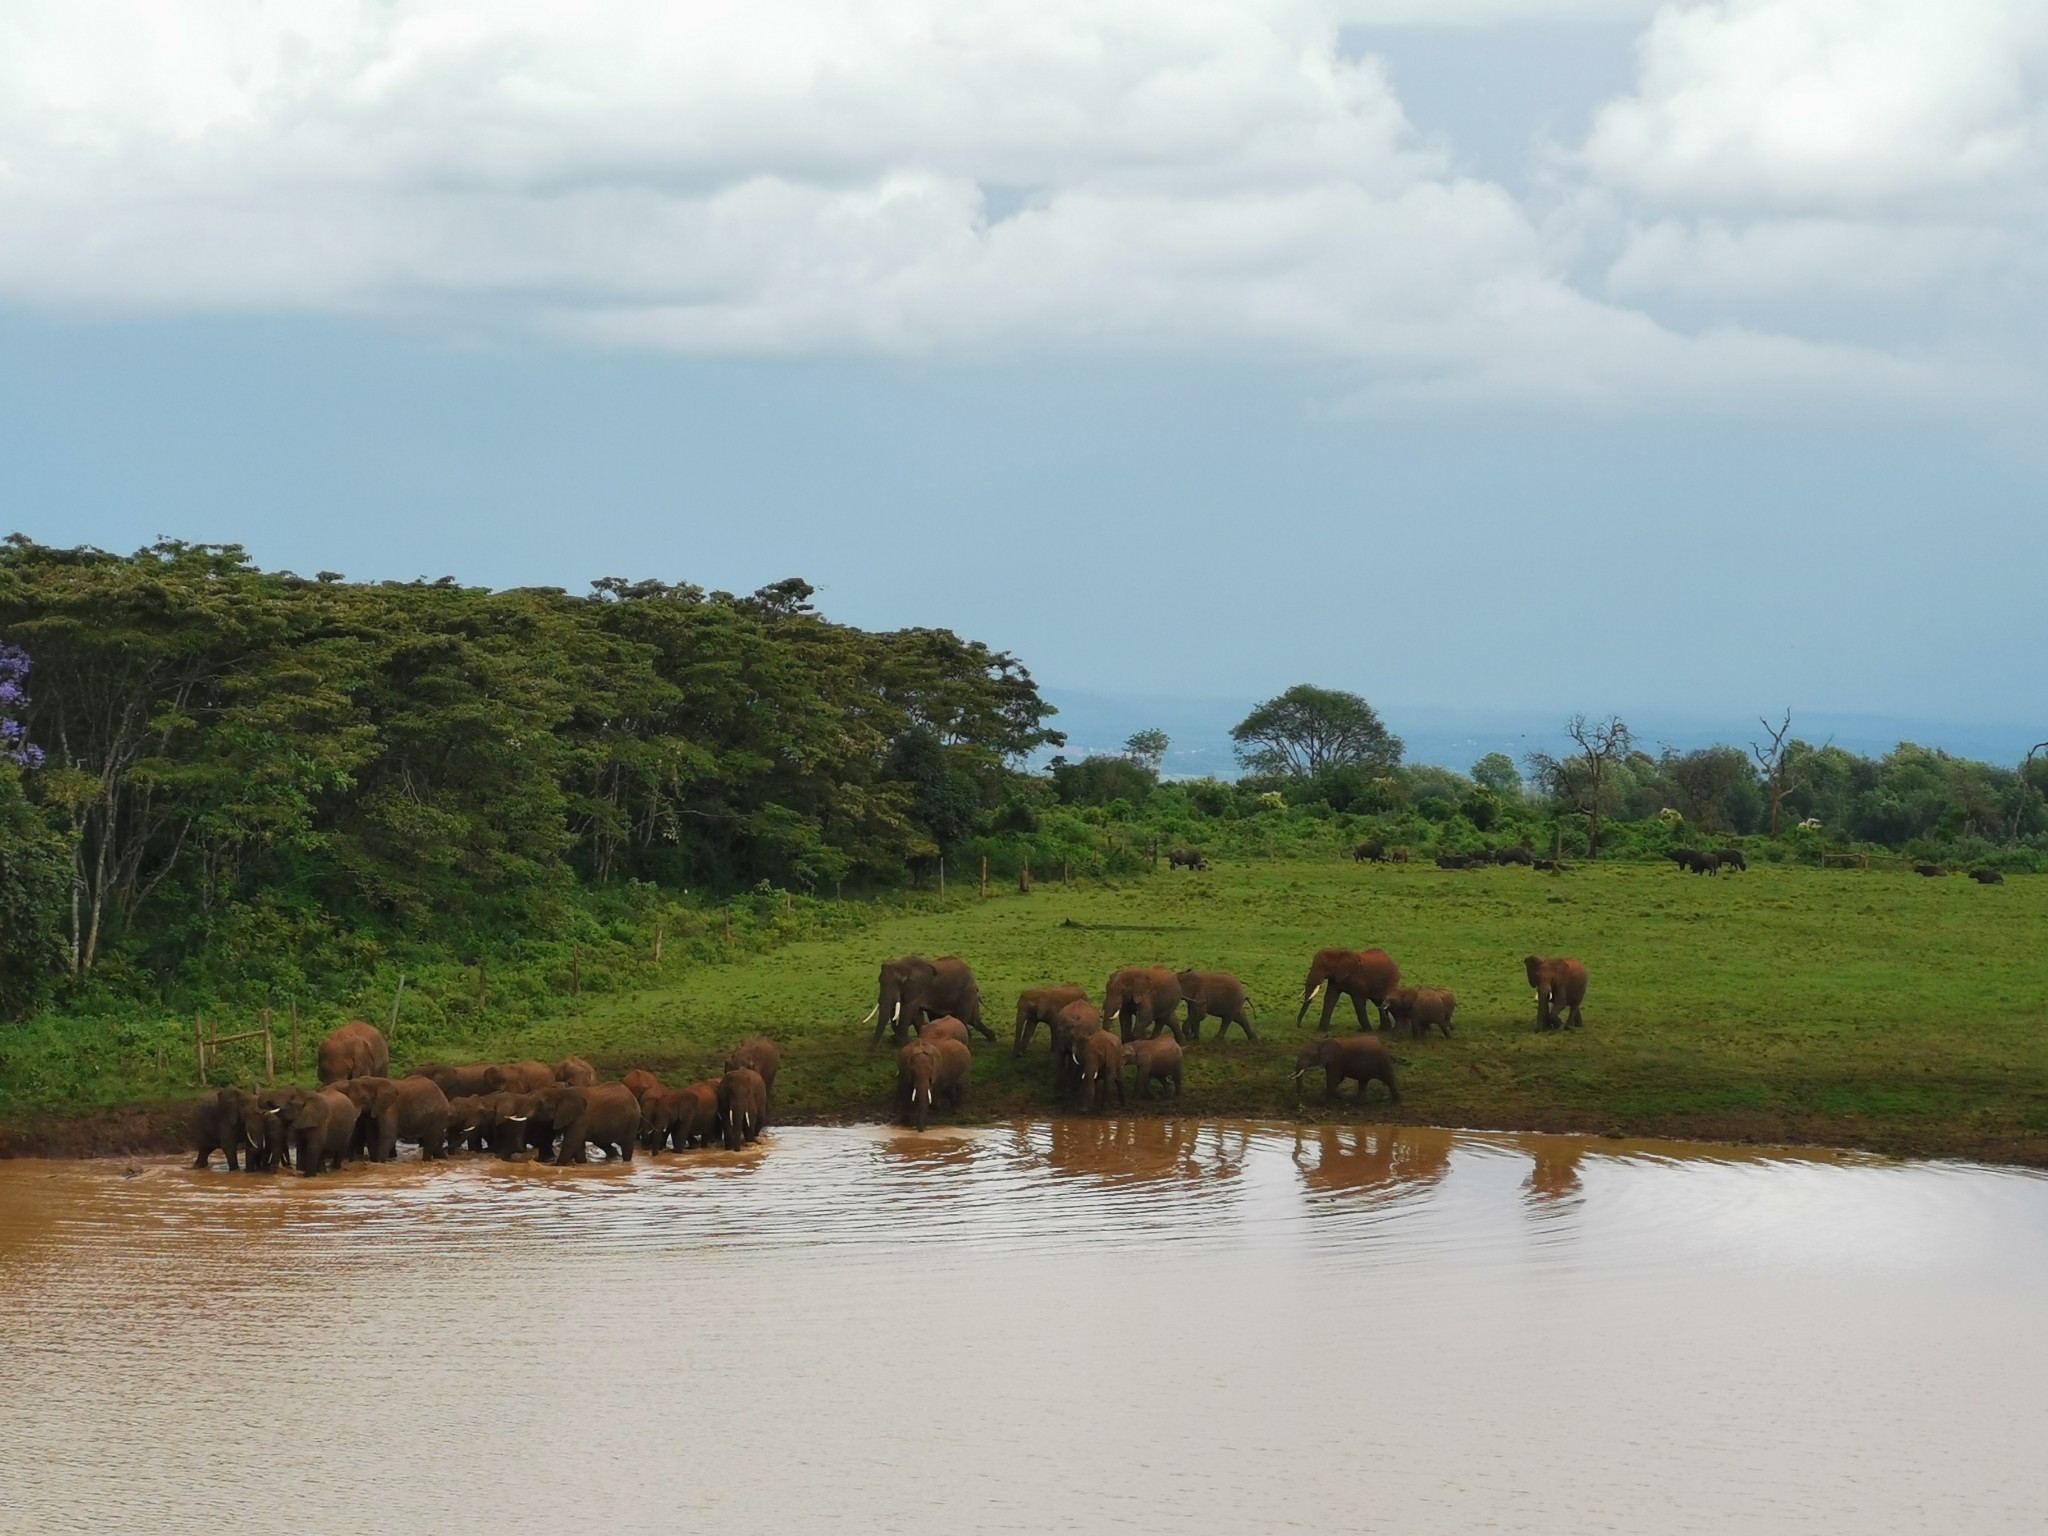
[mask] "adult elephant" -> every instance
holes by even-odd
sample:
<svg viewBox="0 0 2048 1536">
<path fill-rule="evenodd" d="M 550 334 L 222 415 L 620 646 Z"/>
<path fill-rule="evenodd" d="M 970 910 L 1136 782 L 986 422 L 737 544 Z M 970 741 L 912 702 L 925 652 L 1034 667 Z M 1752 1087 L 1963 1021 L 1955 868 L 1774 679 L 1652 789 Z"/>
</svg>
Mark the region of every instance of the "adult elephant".
<svg viewBox="0 0 2048 1536">
<path fill-rule="evenodd" d="M 303 1176 L 315 1176 L 329 1167 L 340 1169 L 350 1146 L 358 1113 L 351 1099 L 337 1088 L 330 1087 L 307 1095 L 297 1106 L 290 1123 L 290 1139 L 295 1149 L 299 1170 Z"/>
<path fill-rule="evenodd" d="M 1070 1004 L 1053 1020 L 1049 1030 L 1054 1063 L 1056 1092 L 1065 1093 L 1079 1086 L 1079 1042 L 1092 1035 L 1103 1032 L 1102 1016 L 1093 1004 L 1083 999 Z"/>
<path fill-rule="evenodd" d="M 1383 949 L 1360 951 L 1326 947 L 1315 954 L 1304 987 L 1296 1024 L 1300 1025 L 1317 993 L 1325 993 L 1317 1033 L 1328 1034 L 1338 997 L 1350 997 L 1361 1031 L 1373 1028 L 1365 1010 L 1369 1002 L 1377 1011 L 1382 1026 L 1390 1020 L 1385 1000 L 1399 984 L 1399 967 Z"/>
<path fill-rule="evenodd" d="M 188 1124 L 195 1155 L 192 1168 L 208 1168 L 214 1151 L 223 1152 L 228 1171 L 239 1171 L 243 1164 L 242 1154 L 261 1114 L 256 1096 L 238 1088 L 222 1088 L 202 1097 L 191 1112 Z M 250 1171 L 257 1171 L 255 1153 L 251 1149 L 245 1163 Z"/>
<path fill-rule="evenodd" d="M 745 1039 L 730 1051 L 724 1065 L 727 1071 L 743 1068 L 751 1069 L 762 1078 L 764 1087 L 764 1123 L 767 1110 L 772 1107 L 773 1092 L 780 1065 L 780 1049 L 769 1037 L 757 1035 Z"/>
<path fill-rule="evenodd" d="M 568 1086 L 585 1087 L 595 1085 L 597 1081 L 596 1071 L 587 1061 L 579 1057 L 570 1056 L 555 1064 L 553 1071 L 555 1081 Z"/>
<path fill-rule="evenodd" d="M 1068 1005 L 1088 1001 L 1086 989 L 1077 983 L 1028 989 L 1020 993 L 1017 1004 L 1013 1040 L 1013 1055 L 1021 1055 L 1028 1049 L 1037 1029 L 1041 1024 L 1050 1025 Z"/>
<path fill-rule="evenodd" d="M 545 1062 L 529 1059 L 523 1061 L 500 1065 L 497 1069 L 501 1090 L 529 1094 L 538 1093 L 557 1083 L 556 1069 Z"/>
<path fill-rule="evenodd" d="M 1183 998 L 1175 973 L 1166 967 L 1126 967 L 1110 975 L 1101 1012 L 1106 1028 L 1110 1020 L 1116 1021 L 1120 1043 L 1129 1043 L 1143 1027 L 1149 1039 L 1164 1029 L 1171 1030 L 1178 1043 L 1182 1038 L 1176 1015 Z"/>
<path fill-rule="evenodd" d="M 643 1145 L 651 1151 L 659 1151 L 665 1144 L 678 1151 L 700 1145 L 708 1145 L 717 1132 L 718 1110 L 717 1084 L 708 1080 L 673 1089 L 653 1088 L 641 1100 L 641 1125 Z"/>
<path fill-rule="evenodd" d="M 1378 862 L 1387 861 L 1388 851 L 1384 843 L 1378 840 L 1368 840 L 1354 845 L 1352 856 L 1355 862 Z"/>
<path fill-rule="evenodd" d="M 1187 1039 L 1198 1042 L 1203 1019 L 1213 1016 L 1219 1020 L 1217 1039 L 1221 1040 L 1232 1023 L 1238 1024 L 1248 1040 L 1256 1038 L 1249 1022 L 1250 1000 L 1242 981 L 1229 973 L 1186 970 L 1176 973 L 1177 985 L 1187 1005 Z"/>
<path fill-rule="evenodd" d="M 992 1042 L 997 1037 L 982 1021 L 980 992 L 971 968 L 956 955 L 933 960 L 914 955 L 884 962 L 880 968 L 878 1002 L 869 1016 L 877 1024 L 870 1048 L 879 1046 L 884 1030 L 890 1030 L 898 1047 L 905 1043 L 910 1031 L 926 1018 L 951 1014 Z"/>
<path fill-rule="evenodd" d="M 1538 1030 L 1548 1030 L 1562 1027 L 1577 1028 L 1582 1024 L 1581 1009 L 1587 986 L 1587 969 L 1579 960 L 1561 957 L 1546 959 L 1531 955 L 1525 958 L 1525 970 L 1529 984 L 1536 990 Z"/>
<path fill-rule="evenodd" d="M 1343 1082 L 1348 1079 L 1358 1082 L 1358 1098 L 1363 1101 L 1370 1081 L 1378 1080 L 1386 1086 L 1390 1103 L 1398 1104 L 1400 1100 L 1392 1057 L 1378 1037 L 1372 1033 L 1352 1036 L 1328 1038 L 1312 1041 L 1302 1047 L 1293 1076 L 1299 1094 L 1301 1082 L 1308 1071 L 1319 1066 L 1324 1070 L 1326 1082 L 1325 1102 L 1335 1101 Z"/>
<path fill-rule="evenodd" d="M 423 1161 L 438 1160 L 446 1156 L 446 1142 L 451 1112 L 450 1101 L 434 1081 L 416 1075 L 400 1079 L 359 1079 L 342 1086 L 345 1091 L 369 1084 L 368 1092 L 349 1094 L 360 1110 L 354 1144 L 372 1161 L 387 1162 L 395 1160 L 399 1140 L 418 1145 Z"/>
<path fill-rule="evenodd" d="M 898 1053 L 897 1097 L 898 1120 L 925 1131 L 935 1103 L 956 1111 L 962 1103 L 971 1073 L 971 1050 L 958 1040 L 942 1036 L 924 1036 L 905 1045 Z"/>
<path fill-rule="evenodd" d="M 299 1104 L 307 1096 L 305 1090 L 294 1086 L 266 1089 L 258 1098 L 256 1112 L 246 1129 L 248 1152 L 246 1165 L 250 1171 L 272 1172 L 281 1167 L 289 1167 L 290 1122 Z"/>
<path fill-rule="evenodd" d="M 409 1075 L 434 1082 L 451 1102 L 460 1097 L 480 1096 L 500 1091 L 505 1088 L 504 1069 L 494 1064 L 482 1063 L 457 1066 L 431 1062 L 414 1067 Z"/>
<path fill-rule="evenodd" d="M 560 1139 L 553 1161 L 560 1165 L 587 1162 L 586 1146 L 593 1143 L 605 1151 L 608 1161 L 631 1161 L 640 1126 L 640 1103 L 622 1083 L 581 1086 L 560 1083 L 539 1093 L 536 1112 L 544 1116 Z"/>
<path fill-rule="evenodd" d="M 1084 1111 L 1105 1109 L 1109 1084 L 1114 1084 L 1119 1106 L 1126 1103 L 1122 1072 L 1125 1046 L 1104 1029 L 1080 1039 L 1075 1050 L 1081 1106 Z"/>
<path fill-rule="evenodd" d="M 386 1077 L 389 1072 L 389 1051 L 384 1037 L 380 1031 L 365 1021 L 355 1020 L 338 1028 L 325 1037 L 318 1047 L 316 1060 L 319 1080 L 322 1086 L 356 1077 Z"/>
<path fill-rule="evenodd" d="M 766 1089 L 760 1074 L 744 1067 L 726 1071 L 716 1088 L 718 1131 L 725 1149 L 735 1151 L 757 1139 L 765 1121 L 766 1107 Z"/>
</svg>

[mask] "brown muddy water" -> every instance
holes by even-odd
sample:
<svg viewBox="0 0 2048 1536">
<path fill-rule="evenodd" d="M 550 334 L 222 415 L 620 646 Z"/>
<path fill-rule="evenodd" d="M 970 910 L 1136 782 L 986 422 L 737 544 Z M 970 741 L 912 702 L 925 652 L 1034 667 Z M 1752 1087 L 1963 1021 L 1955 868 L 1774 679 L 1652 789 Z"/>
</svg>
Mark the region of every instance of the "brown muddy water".
<svg viewBox="0 0 2048 1536">
<path fill-rule="evenodd" d="M 169 1162 L 0 1163 L 0 1532 L 588 1532 L 751 1531 L 2040 1532 L 2048 1497 L 2048 1178 L 2008 1170 L 1575 1138 L 1152 1120 L 1042 1123 L 926 1138 L 872 1128 L 784 1128 L 756 1149 L 561 1171 L 473 1160 L 364 1169 L 314 1180 L 191 1172 Z"/>
</svg>

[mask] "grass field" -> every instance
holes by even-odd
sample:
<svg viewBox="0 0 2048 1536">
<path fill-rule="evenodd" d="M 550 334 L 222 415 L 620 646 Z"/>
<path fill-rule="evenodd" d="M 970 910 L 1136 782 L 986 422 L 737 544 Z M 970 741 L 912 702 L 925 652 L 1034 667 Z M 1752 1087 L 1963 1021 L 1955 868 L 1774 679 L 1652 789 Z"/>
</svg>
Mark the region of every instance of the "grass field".
<svg viewBox="0 0 2048 1536">
<path fill-rule="evenodd" d="M 785 1046 L 777 1112 L 789 1118 L 881 1118 L 888 1110 L 894 1055 L 868 1048 L 876 962 L 895 953 L 960 954 L 975 967 L 999 1046 L 978 1045 L 968 1119 L 1054 1110 L 1045 1037 L 1024 1061 L 1009 1055 L 1010 1017 L 1019 988 L 1072 980 L 1097 991 L 1115 966 L 1153 963 L 1235 971 L 1256 1000 L 1257 1042 L 1203 1040 L 1187 1060 L 1185 1111 L 1273 1116 L 1297 1113 L 1290 1067 L 1313 1022 L 1293 1023 L 1309 955 L 1322 944 L 1388 948 L 1410 982 L 1457 991 L 1456 1038 L 1393 1041 L 1406 1098 L 1392 1113 L 1374 1093 L 1372 1118 L 1443 1124 L 1828 1144 L 2048 1163 L 2048 881 L 2018 877 L 1999 887 L 1878 872 L 1772 867 L 1716 879 L 1686 876 L 1668 865 L 1598 865 L 1555 878 L 1512 867 L 1472 873 L 1420 868 L 1261 861 L 1020 895 L 1012 890 L 926 912 L 881 912 L 859 930 L 724 964 L 693 964 L 645 990 L 562 1001 L 561 1012 L 495 1035 L 487 1022 L 468 1038 L 476 1058 L 580 1053 L 613 1072 L 640 1063 L 677 1078 L 711 1072 L 733 1039 L 761 1030 Z M 1539 1035 L 1519 958 L 1530 952 L 1577 956 L 1591 973 L 1584 1030 Z M 1316 1077 L 1304 1114 L 1322 1116 Z"/>
</svg>

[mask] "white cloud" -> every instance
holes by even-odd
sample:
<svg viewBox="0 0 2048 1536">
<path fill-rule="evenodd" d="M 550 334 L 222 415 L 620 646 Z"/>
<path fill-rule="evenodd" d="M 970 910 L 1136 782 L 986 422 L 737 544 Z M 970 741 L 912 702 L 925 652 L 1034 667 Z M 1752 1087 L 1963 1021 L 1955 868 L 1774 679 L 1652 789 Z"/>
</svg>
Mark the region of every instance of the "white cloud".
<svg viewBox="0 0 2048 1536">
<path fill-rule="evenodd" d="M 2040 172 L 2044 118 L 2035 75 L 2048 59 L 2048 8 L 2038 0 L 1719 0 L 1712 4 L 1672 5 L 1659 13 L 1640 46 L 1641 76 L 1636 92 L 1602 109 L 1583 150 L 1582 163 L 1603 181 L 1664 202 L 1742 208 L 1760 204 L 1823 209 L 1868 207 L 1909 196 L 2006 188 Z"/>
<path fill-rule="evenodd" d="M 1540 218 L 1498 185 L 1464 177 L 1413 132 L 1380 64 L 1339 48 L 1344 27 L 1643 14 L 1636 0 L 1162 0 L 491 0 L 132 0 L 128 5 L 16 0 L 0 11 L 0 301 L 216 308 L 429 305 L 441 296 L 489 296 L 515 316 L 597 343 L 719 353 L 1020 348 L 1228 348 L 1353 361 L 1389 390 L 1447 398 L 1500 392 L 1582 402 L 1950 390 L 1959 375 L 1906 354 L 1760 329 L 1734 309 L 1704 333 L 1682 334 L 1626 303 L 1667 293 L 1746 295 L 1731 275 L 1753 260 L 1818 273 L 1837 250 L 1812 229 L 1728 236 L 1635 214 L 1633 202 L 1690 196 L 1771 204 L 1799 187 L 1989 186 L 2034 152 L 2024 89 L 1951 99 L 1987 56 L 2026 31 L 1989 0 L 1953 0 L 1969 32 L 1915 90 L 1891 96 L 1866 84 L 1865 47 L 1837 13 L 1914 10 L 1897 0 L 1742 0 L 1658 14 L 1637 93 L 1605 110 L 1567 175 L 1593 180 Z M 1746 139 L 1744 65 L 1758 36 L 1793 39 L 1765 75 L 1795 107 L 1811 78 L 1847 79 L 1833 129 L 1785 150 L 1793 108 L 1771 109 Z M 1621 253 L 1600 296 L 1572 282 L 1581 254 L 1611 235 Z M 1872 44 L 1896 66 L 1918 31 L 1879 26 Z"/>
<path fill-rule="evenodd" d="M 1607 275 L 1610 292 L 1629 297 L 1672 295 L 1695 300 L 1839 305 L 1909 304 L 1957 287 L 1981 289 L 2026 260 L 2026 244 L 2009 231 L 1964 223 L 1912 223 L 1797 217 L 1734 222 L 1711 218 L 1693 222 L 1665 219 L 1633 229 Z"/>
</svg>

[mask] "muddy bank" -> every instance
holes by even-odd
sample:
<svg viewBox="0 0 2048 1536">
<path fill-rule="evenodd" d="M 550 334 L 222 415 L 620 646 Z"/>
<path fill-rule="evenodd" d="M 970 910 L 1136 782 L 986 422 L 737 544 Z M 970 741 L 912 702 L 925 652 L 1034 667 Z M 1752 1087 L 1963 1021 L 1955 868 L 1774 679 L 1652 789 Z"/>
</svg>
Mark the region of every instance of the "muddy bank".
<svg viewBox="0 0 2048 1536">
<path fill-rule="evenodd" d="M 1453 1125 L 1377 1099 L 1364 1106 L 1274 1105 L 1268 1095 L 1205 1095 L 1200 1103 L 1157 1101 L 1114 1109 L 1111 1117 L 1224 1119 L 1249 1116 L 1269 1123 L 1406 1125 L 1486 1131 L 1572 1134 L 1770 1147 L 1813 1148 L 1866 1152 L 1897 1158 L 1944 1159 L 2048 1168 L 2048 1134 L 1991 1131 L 1963 1125 L 1938 1132 L 1824 1117 L 1787 1116 L 1755 1111 L 1618 1119 L 1602 1115 L 1528 1110 L 1507 1115 L 1460 1113 Z M 49 1114 L 0 1117 L 0 1158 L 88 1159 L 162 1154 L 187 1150 L 186 1120 L 197 1095 L 173 1100 L 94 1108 L 71 1115 Z M 774 1112 L 775 1124 L 824 1126 L 876 1125 L 889 1122 L 885 1104 L 859 1103 L 836 1108 L 803 1102 Z M 956 1118 L 959 1125 L 985 1126 L 1062 1111 L 1025 1095 L 986 1094 L 973 1112 Z"/>
</svg>

